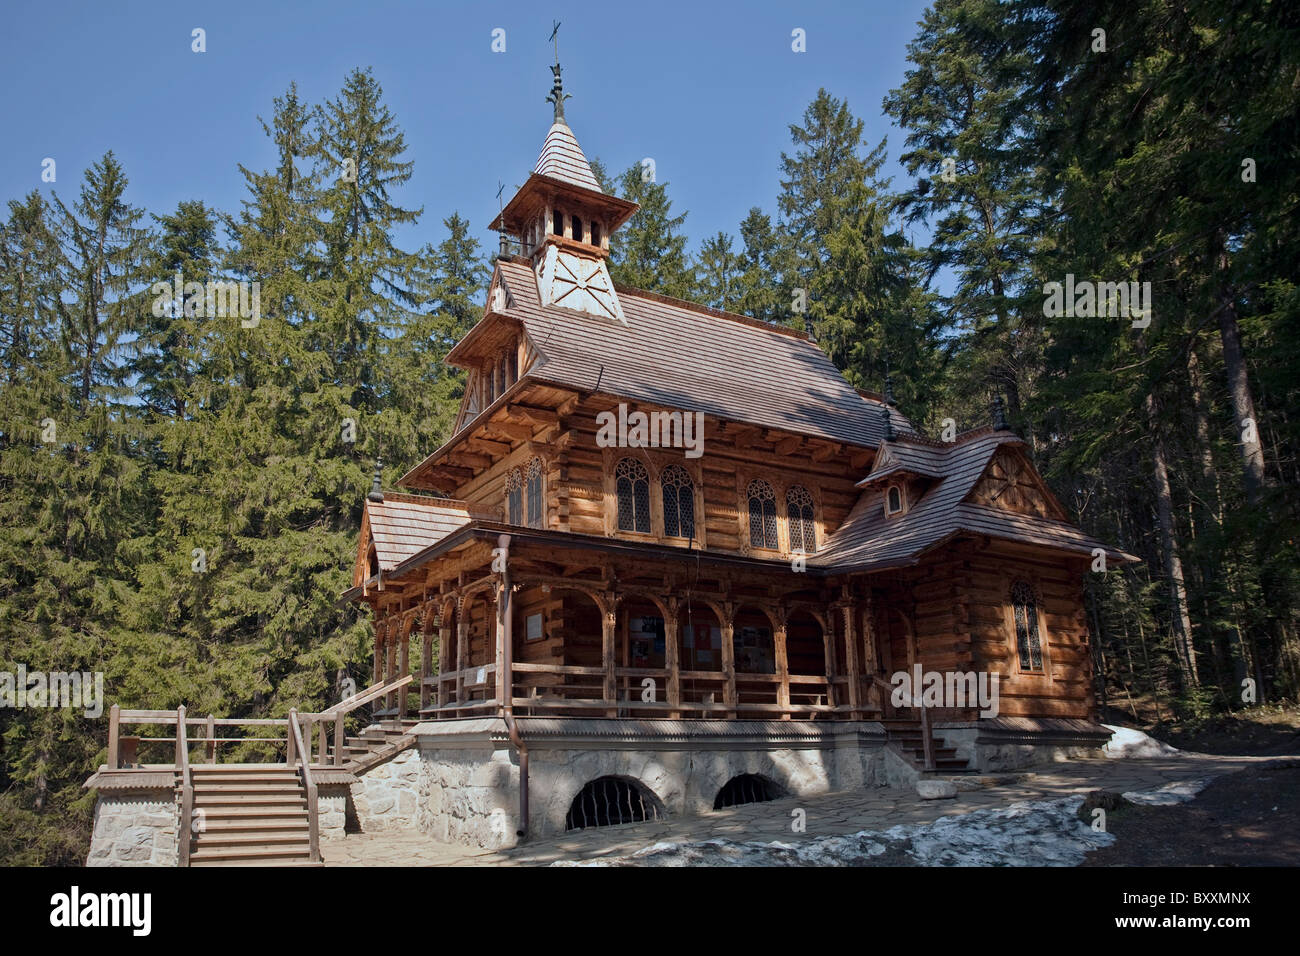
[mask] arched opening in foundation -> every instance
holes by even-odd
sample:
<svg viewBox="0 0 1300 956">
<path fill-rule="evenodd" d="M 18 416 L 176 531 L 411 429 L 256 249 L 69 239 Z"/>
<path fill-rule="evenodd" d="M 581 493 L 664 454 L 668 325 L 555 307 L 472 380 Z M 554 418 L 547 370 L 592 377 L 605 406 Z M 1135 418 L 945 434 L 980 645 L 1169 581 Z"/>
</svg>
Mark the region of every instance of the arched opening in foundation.
<svg viewBox="0 0 1300 956">
<path fill-rule="evenodd" d="M 667 816 L 658 799 L 638 781 L 628 777 L 604 776 L 587 783 L 576 795 L 566 816 L 565 830 L 574 830 L 659 820 Z"/>
</svg>

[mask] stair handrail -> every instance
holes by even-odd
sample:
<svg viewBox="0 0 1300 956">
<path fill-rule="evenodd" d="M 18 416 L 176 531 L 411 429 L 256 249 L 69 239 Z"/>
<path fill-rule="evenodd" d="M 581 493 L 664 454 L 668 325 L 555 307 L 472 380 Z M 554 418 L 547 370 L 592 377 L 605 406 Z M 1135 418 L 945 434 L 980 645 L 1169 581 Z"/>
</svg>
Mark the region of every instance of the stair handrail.
<svg viewBox="0 0 1300 956">
<path fill-rule="evenodd" d="M 925 769 L 931 771 L 936 768 L 933 747 L 933 741 L 930 721 L 929 708 L 922 703 L 920 710 L 920 718 Z"/>
<path fill-rule="evenodd" d="M 323 719 L 332 718 L 339 714 L 345 714 L 368 702 L 392 692 L 409 683 L 414 679 L 414 675 L 407 675 L 388 682 L 379 682 L 312 716 Z"/>
<path fill-rule="evenodd" d="M 317 787 L 310 770 L 310 751 L 306 749 L 299 724 L 297 710 L 290 708 L 288 716 L 288 728 L 296 747 L 296 759 L 300 767 L 307 794 L 309 829 L 310 862 L 320 862 Z"/>
<path fill-rule="evenodd" d="M 177 828 L 178 846 L 178 867 L 188 867 L 190 863 L 194 788 L 188 754 L 188 741 L 186 727 L 186 709 L 184 705 L 180 705 L 177 710 L 176 754 L 175 760 L 181 776 L 181 810 Z"/>
</svg>

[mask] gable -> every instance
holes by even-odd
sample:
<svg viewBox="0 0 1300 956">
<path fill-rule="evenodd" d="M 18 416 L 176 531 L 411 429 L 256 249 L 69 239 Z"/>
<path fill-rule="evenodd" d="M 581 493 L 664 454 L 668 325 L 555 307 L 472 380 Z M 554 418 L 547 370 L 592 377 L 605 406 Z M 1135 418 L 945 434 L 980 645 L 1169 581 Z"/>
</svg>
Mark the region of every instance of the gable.
<svg viewBox="0 0 1300 956">
<path fill-rule="evenodd" d="M 965 500 L 970 503 L 1023 515 L 1058 520 L 1067 520 L 1066 513 L 1027 458 L 1018 449 L 1003 447 L 997 450 Z"/>
</svg>

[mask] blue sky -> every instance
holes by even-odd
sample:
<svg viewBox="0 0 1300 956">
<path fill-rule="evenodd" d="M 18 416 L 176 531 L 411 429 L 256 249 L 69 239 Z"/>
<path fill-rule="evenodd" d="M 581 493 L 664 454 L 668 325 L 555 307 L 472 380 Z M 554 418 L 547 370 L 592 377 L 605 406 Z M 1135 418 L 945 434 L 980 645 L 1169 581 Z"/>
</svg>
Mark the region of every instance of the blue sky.
<svg viewBox="0 0 1300 956">
<path fill-rule="evenodd" d="M 468 219 L 487 252 L 496 248 L 486 226 L 497 210 L 496 185 L 503 180 L 507 198 L 533 167 L 548 125 L 552 19 L 559 19 L 568 119 L 586 153 L 615 171 L 651 156 L 677 210 L 690 212 L 685 227 L 692 247 L 721 228 L 732 233 L 753 204 L 774 215 L 780 151 L 790 148 L 788 129 L 823 85 L 866 121 L 869 143 L 889 133 L 890 170 L 901 184 L 906 175 L 895 164 L 903 137 L 881 113 L 881 99 L 903 79 L 906 49 L 926 5 L 920 0 L 825 3 L 519 3 L 465 4 L 358 0 L 80 3 L 29 0 L 6 9 L 0 40 L 1 117 L 7 136 L 0 154 L 0 201 L 18 198 L 35 188 L 73 199 L 86 166 L 112 148 L 130 177 L 129 202 L 159 214 L 192 197 L 232 212 L 246 193 L 238 162 L 258 171 L 273 163 L 273 152 L 258 123 L 292 80 L 309 103 L 335 97 L 351 67 L 371 66 L 406 137 L 415 176 L 394 198 L 425 211 L 420 225 L 401 237 L 408 249 L 444 236 L 441 220 L 455 209 Z M 41 162 L 47 156 L 57 160 L 57 183 L 41 183 Z M 791 30 L 806 30 L 807 53 L 791 52 Z M 191 30 L 205 29 L 207 52 L 191 52 Z M 491 52 L 492 30 L 506 30 L 506 53 Z"/>
</svg>

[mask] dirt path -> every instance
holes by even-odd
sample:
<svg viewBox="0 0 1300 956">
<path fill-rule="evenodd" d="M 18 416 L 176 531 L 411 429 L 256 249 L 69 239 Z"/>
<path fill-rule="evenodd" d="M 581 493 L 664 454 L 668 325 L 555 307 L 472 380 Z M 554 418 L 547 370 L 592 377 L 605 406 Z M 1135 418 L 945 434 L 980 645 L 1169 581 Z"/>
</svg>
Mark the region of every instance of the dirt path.
<svg viewBox="0 0 1300 956">
<path fill-rule="evenodd" d="M 1118 839 L 1114 845 L 1088 853 L 1082 866 L 1300 866 L 1300 760 L 1291 759 L 1252 767 L 1215 779 L 1191 802 L 1174 806 L 1128 806 L 1109 815 L 1108 830 Z"/>
</svg>

